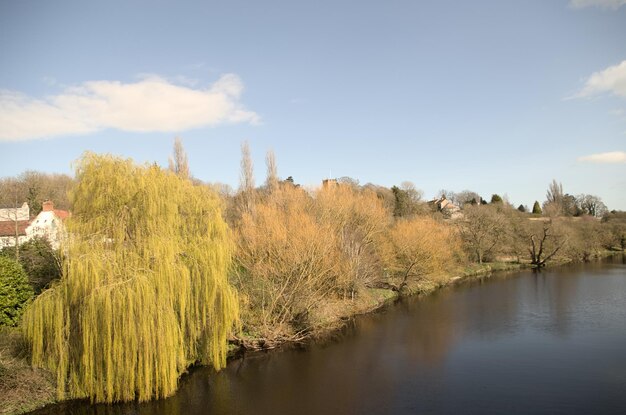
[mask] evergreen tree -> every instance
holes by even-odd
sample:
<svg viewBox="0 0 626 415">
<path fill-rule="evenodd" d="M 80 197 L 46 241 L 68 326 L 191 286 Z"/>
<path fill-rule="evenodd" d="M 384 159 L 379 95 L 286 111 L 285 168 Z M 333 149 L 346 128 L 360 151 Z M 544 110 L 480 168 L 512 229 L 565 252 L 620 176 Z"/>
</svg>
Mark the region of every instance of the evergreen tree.
<svg viewBox="0 0 626 415">
<path fill-rule="evenodd" d="M 522 204 L 520 204 L 517 209 L 519 211 L 523 213 L 527 212 L 526 211 L 526 207 Z"/>
<path fill-rule="evenodd" d="M 194 186 L 191 182 L 155 166 L 137 166 L 130 160 L 88 154 L 78 163 L 76 187 L 72 190 L 73 216 L 68 222 L 70 244 L 64 248 L 63 273 L 61 280 L 39 296 L 24 313 L 23 331 L 31 347 L 33 365 L 47 368 L 56 373 L 59 398 L 90 398 L 93 402 L 140 401 L 169 396 L 176 390 L 178 378 L 191 363 L 201 362 L 221 369 L 226 363 L 227 337 L 238 317 L 238 300 L 227 279 L 232 244 L 226 224 L 222 219 L 218 197 L 204 186 Z"/>
<path fill-rule="evenodd" d="M 33 290 L 29 283 L 28 278 L 21 266 L 18 262 L 10 258 L 4 256 L 0 256 L 0 326 L 16 326 L 22 314 L 24 306 L 33 295 Z"/>
<path fill-rule="evenodd" d="M 498 203 L 502 203 L 503 201 L 503 199 L 497 194 L 493 194 L 491 198 L 491 199 L 490 203 L 493 204 Z"/>
<path fill-rule="evenodd" d="M 52 249 L 49 241 L 43 237 L 35 237 L 26 242 L 21 244 L 19 248 L 20 252 L 19 261 L 27 275 L 30 283 L 34 290 L 35 294 L 39 294 L 50 282 L 60 278 L 61 270 L 58 255 L 56 251 Z M 15 252 L 16 246 L 2 248 L 4 249 L 0 250 L 0 256 L 15 258 Z"/>
<path fill-rule="evenodd" d="M 403 190 L 396 186 L 393 186 L 391 189 L 395 199 L 395 204 L 393 212 L 394 216 L 399 217 L 405 216 L 409 214 L 410 202 L 408 194 Z"/>
<path fill-rule="evenodd" d="M 542 210 L 540 205 L 538 201 L 535 201 L 532 210 L 532 214 L 542 215 Z"/>
</svg>

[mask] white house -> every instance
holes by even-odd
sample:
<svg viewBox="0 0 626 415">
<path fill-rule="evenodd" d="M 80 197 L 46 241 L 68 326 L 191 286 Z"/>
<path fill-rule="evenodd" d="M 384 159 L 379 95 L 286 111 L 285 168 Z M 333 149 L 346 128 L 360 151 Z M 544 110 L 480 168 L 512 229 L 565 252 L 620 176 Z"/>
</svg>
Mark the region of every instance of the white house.
<svg viewBox="0 0 626 415">
<path fill-rule="evenodd" d="M 26 220 L 27 222 L 30 218 L 30 210 L 28 205 L 25 201 L 20 208 L 0 208 L 0 221 L 21 221 Z"/>
<path fill-rule="evenodd" d="M 19 245 L 27 240 L 26 229 L 30 221 L 30 212 L 28 204 L 24 203 L 20 208 L 0 208 L 0 249 L 9 246 L 14 246 L 16 243 L 16 238 Z"/>
<path fill-rule="evenodd" d="M 27 239 L 30 239 L 34 237 L 45 237 L 50 243 L 53 249 L 58 249 L 64 232 L 63 225 L 63 220 L 70 216 L 68 211 L 54 209 L 53 201 L 47 201 L 42 204 L 43 209 L 30 223 L 30 224 L 25 230 Z"/>
</svg>

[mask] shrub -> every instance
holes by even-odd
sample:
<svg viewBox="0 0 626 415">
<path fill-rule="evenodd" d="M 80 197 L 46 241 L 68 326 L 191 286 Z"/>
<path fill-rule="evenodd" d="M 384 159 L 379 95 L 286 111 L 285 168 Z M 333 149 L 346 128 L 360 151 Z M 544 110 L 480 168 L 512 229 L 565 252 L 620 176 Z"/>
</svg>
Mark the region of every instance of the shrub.
<svg viewBox="0 0 626 415">
<path fill-rule="evenodd" d="M 53 250 L 48 240 L 41 237 L 36 237 L 20 245 L 19 250 L 19 261 L 27 275 L 30 283 L 37 295 L 53 281 L 59 279 L 61 275 L 60 261 L 55 250 Z M 15 247 L 6 247 L 1 251 L 1 255 L 13 258 L 15 257 Z"/>
<path fill-rule="evenodd" d="M 393 249 L 394 255 L 389 268 L 394 276 L 399 279 L 399 289 L 403 288 L 412 280 L 420 280 L 440 273 L 457 264 L 461 252 L 459 237 L 450 226 L 425 217 L 397 221 L 390 233 L 390 239 Z"/>
<path fill-rule="evenodd" d="M 339 264 L 335 236 L 331 227 L 317 222 L 312 210 L 312 200 L 303 190 L 290 186 L 282 186 L 268 198 L 257 203 L 253 212 L 245 212 L 236 231 L 237 249 L 235 258 L 237 263 L 236 273 L 237 285 L 242 295 L 244 329 L 267 339 L 296 338 L 309 328 L 307 319 L 311 309 L 335 290 Z"/>
<path fill-rule="evenodd" d="M 24 308 L 27 303 L 33 296 L 33 290 L 29 283 L 28 278 L 26 274 L 19 263 L 9 258 L 0 256 L 0 325 L 11 326 L 17 325 L 22 314 Z"/>
</svg>

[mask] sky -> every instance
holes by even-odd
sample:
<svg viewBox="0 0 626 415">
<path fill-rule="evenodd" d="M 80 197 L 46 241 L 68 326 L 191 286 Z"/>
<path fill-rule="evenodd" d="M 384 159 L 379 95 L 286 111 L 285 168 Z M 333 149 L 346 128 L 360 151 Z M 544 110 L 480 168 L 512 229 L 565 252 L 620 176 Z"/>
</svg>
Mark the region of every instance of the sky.
<svg viewBox="0 0 626 415">
<path fill-rule="evenodd" d="M 488 200 L 493 193 L 504 195 L 515 205 L 543 201 L 552 178 L 562 183 L 565 193 L 599 195 L 610 209 L 626 210 L 626 0 L 428 1 L 150 1 L 64 1 L 0 0 L 0 177 L 13 176 L 27 170 L 72 174 L 74 162 L 86 151 L 114 154 L 166 166 L 175 136 L 182 139 L 193 175 L 202 180 L 239 186 L 240 144 L 246 140 L 251 148 L 257 184 L 264 182 L 266 151 L 275 151 L 279 175 L 313 187 L 326 177 L 347 177 L 387 186 L 411 180 L 430 199 L 440 190 L 474 190 Z"/>
</svg>

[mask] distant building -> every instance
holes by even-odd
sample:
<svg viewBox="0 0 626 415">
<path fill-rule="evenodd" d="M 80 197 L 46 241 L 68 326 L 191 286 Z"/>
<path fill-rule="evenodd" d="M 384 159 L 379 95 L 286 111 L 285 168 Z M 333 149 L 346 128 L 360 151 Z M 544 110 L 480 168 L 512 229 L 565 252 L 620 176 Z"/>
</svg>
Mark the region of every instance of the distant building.
<svg viewBox="0 0 626 415">
<path fill-rule="evenodd" d="M 337 186 L 339 185 L 338 181 L 335 179 L 324 179 L 322 183 L 322 187 L 325 189 Z"/>
<path fill-rule="evenodd" d="M 25 231 L 30 221 L 30 210 L 28 205 L 25 201 L 21 207 L 17 208 L 0 208 L 0 248 L 11 246 L 15 246 L 17 237 L 17 242 L 20 244 L 27 240 L 27 236 Z"/>
<path fill-rule="evenodd" d="M 42 237 L 47 238 L 53 249 L 58 249 L 64 233 L 63 221 L 71 215 L 68 211 L 54 209 L 54 205 L 52 201 L 47 201 L 42 204 L 43 209 L 30 223 L 30 224 L 26 229 L 26 236 L 28 240 L 35 237 Z"/>
<path fill-rule="evenodd" d="M 28 221 L 30 218 L 30 210 L 28 205 L 25 201 L 20 208 L 0 208 L 0 222 L 9 221 L 24 221 L 24 220 Z"/>
<path fill-rule="evenodd" d="M 444 196 L 440 197 L 442 198 L 434 199 L 428 202 L 429 206 L 434 210 L 442 213 L 444 217 L 451 219 L 459 219 L 463 217 L 463 215 L 459 206 L 455 204 Z"/>
<path fill-rule="evenodd" d="M 15 246 L 16 242 L 16 232 L 17 234 L 17 241 L 19 245 L 27 241 L 26 229 L 29 224 L 29 220 L 20 220 L 16 221 L 10 220 L 2 220 L 0 223 L 0 249 L 6 247 Z"/>
</svg>

